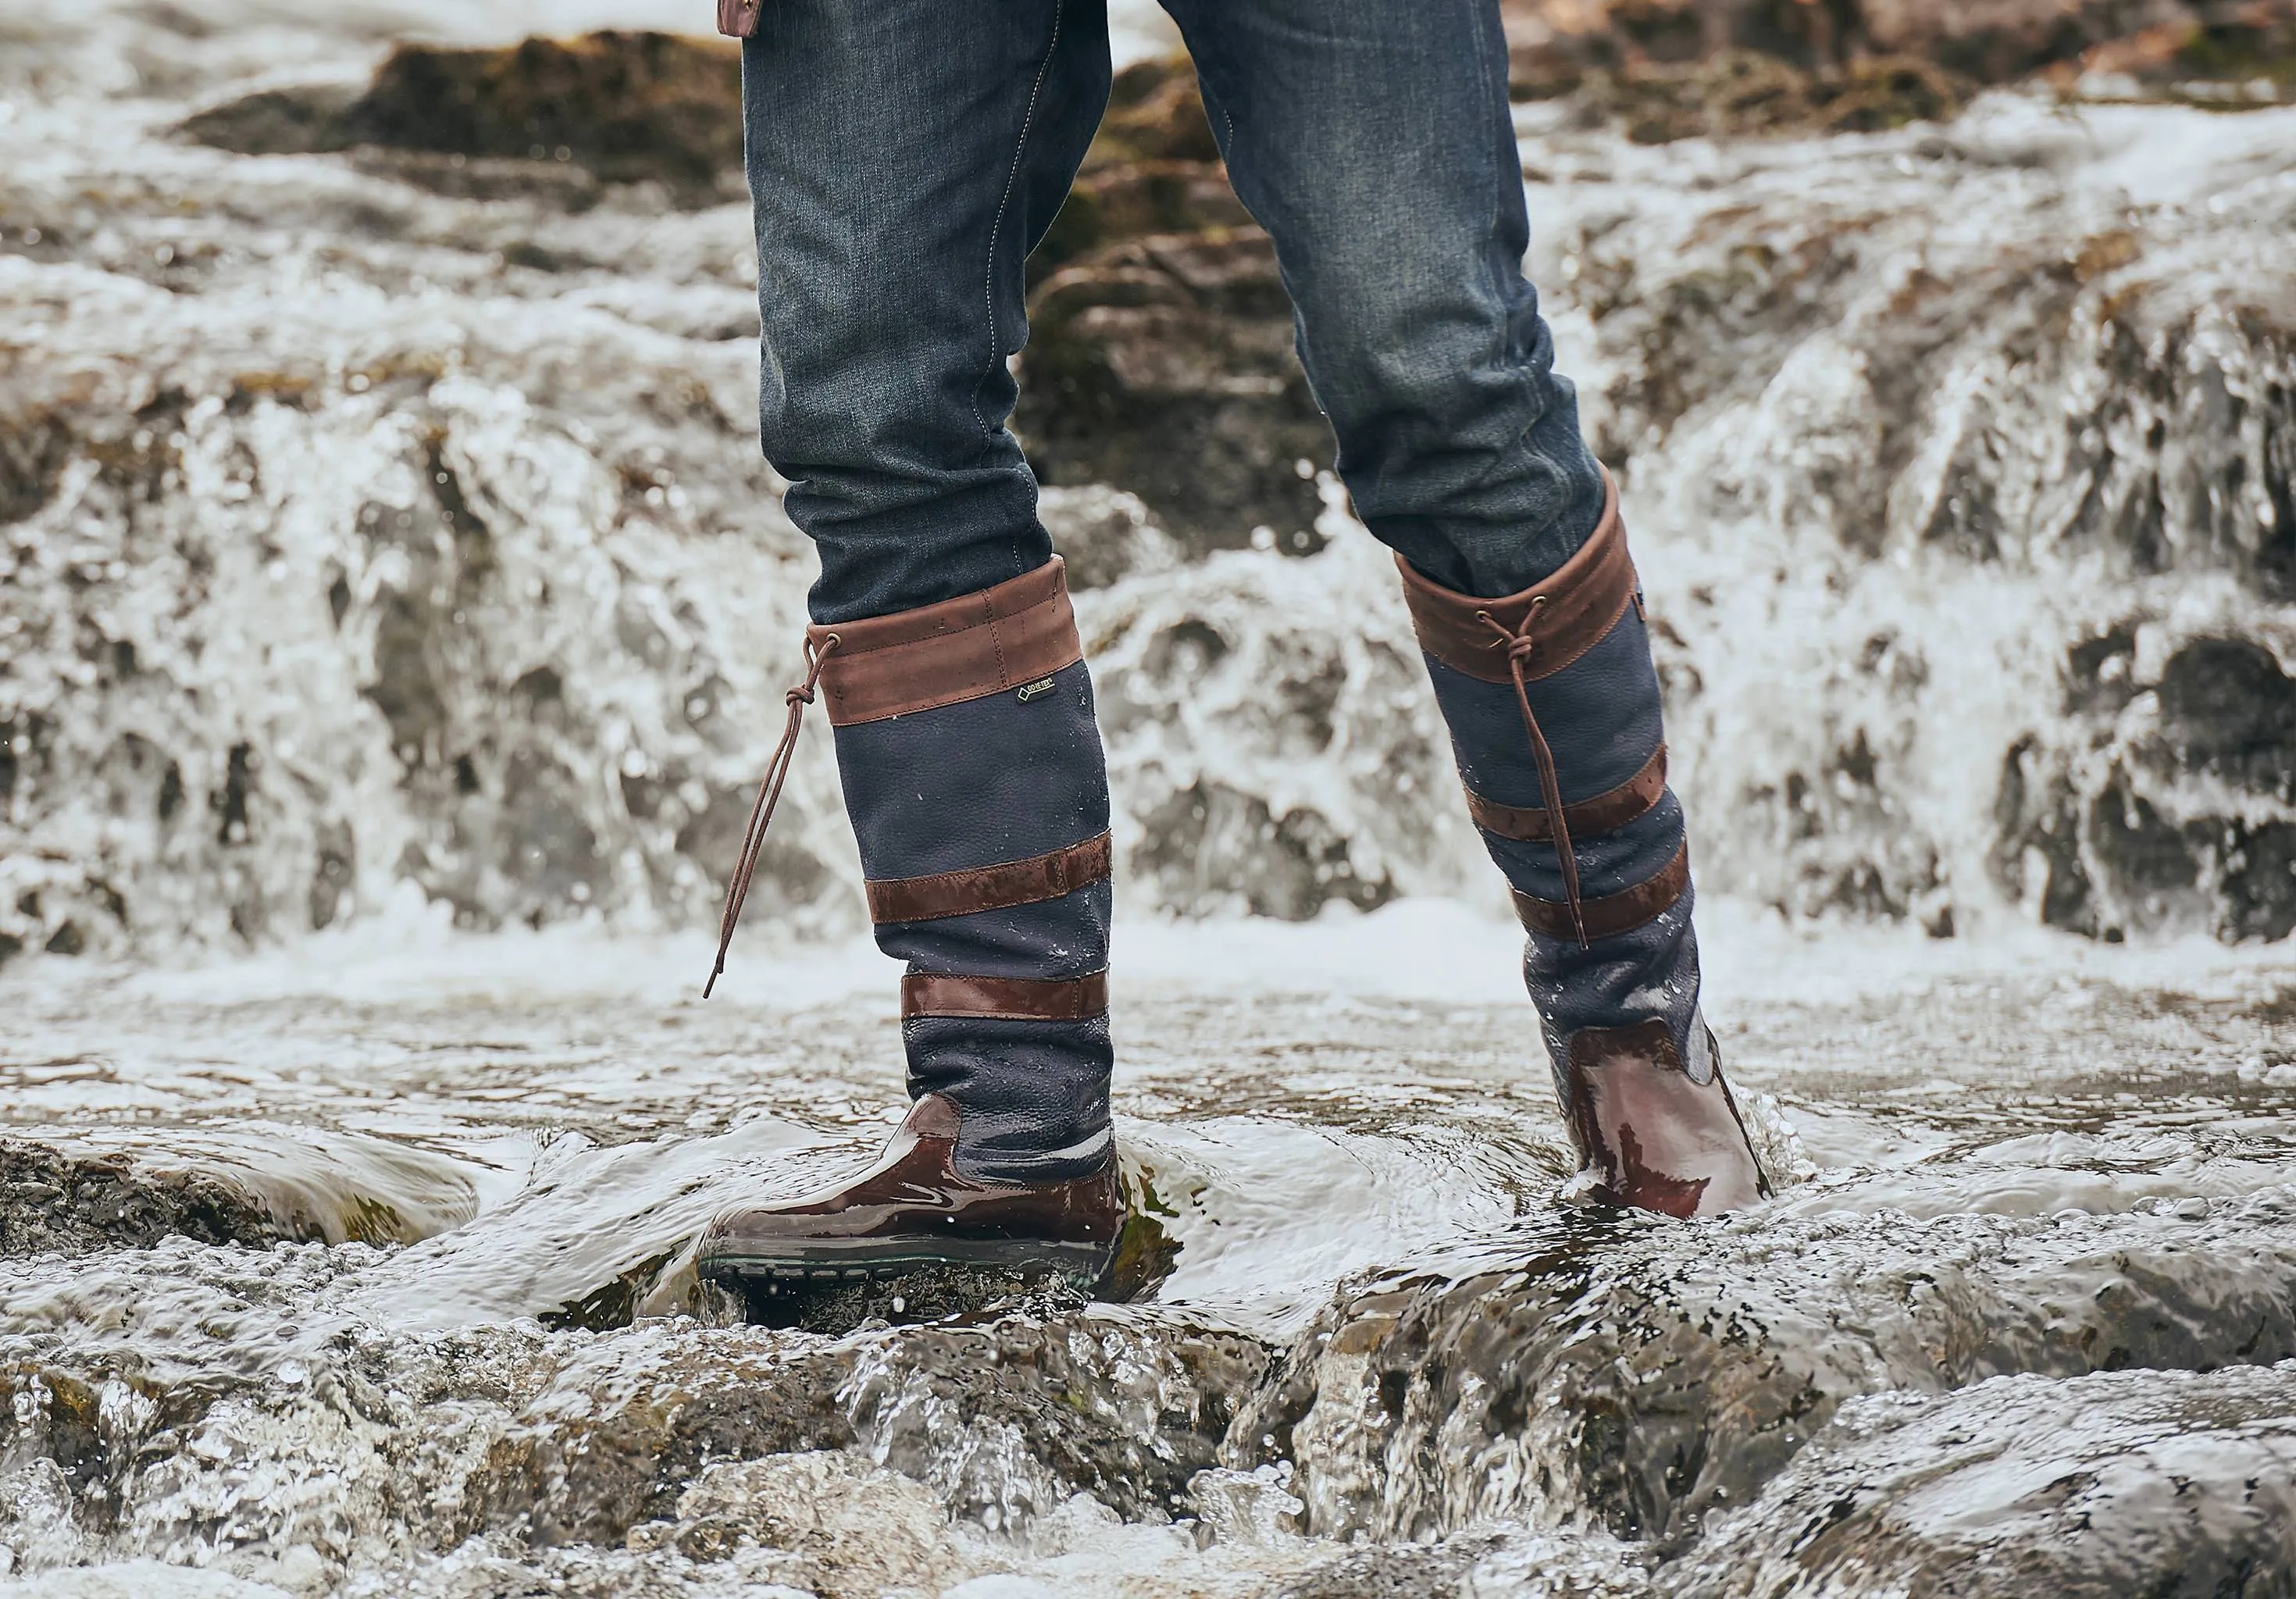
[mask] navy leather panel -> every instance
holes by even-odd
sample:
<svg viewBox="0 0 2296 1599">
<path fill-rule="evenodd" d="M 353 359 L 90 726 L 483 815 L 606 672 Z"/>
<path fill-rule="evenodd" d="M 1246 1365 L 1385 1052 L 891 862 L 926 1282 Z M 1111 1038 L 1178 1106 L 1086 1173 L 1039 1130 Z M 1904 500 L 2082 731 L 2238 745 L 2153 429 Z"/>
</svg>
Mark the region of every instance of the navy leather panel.
<svg viewBox="0 0 2296 1599">
<path fill-rule="evenodd" d="M 1572 840 L 1583 900 L 1592 900 L 1626 890 L 1652 878 L 1671 861 L 1684 838 L 1684 812 L 1670 789 L 1652 810 L 1612 832 Z M 1535 898 L 1561 904 L 1566 898 L 1558 851 L 1550 843 L 1509 840 L 1487 832 L 1481 834 L 1490 855 L 1514 888 Z"/>
<path fill-rule="evenodd" d="M 1583 1029 L 1620 1027 L 1658 1017 L 1667 1021 L 1685 1060 L 1691 1059 L 1690 1032 L 1697 1023 L 1701 976 L 1693 919 L 1695 889 L 1688 889 L 1672 906 L 1644 926 L 1582 948 L 1574 941 L 1529 934 L 1524 965 L 1526 985 L 1541 1016 L 1552 1062 L 1565 1059 L 1569 1037 Z"/>
<path fill-rule="evenodd" d="M 1609 635 L 1562 672 L 1528 685 L 1528 696 L 1554 756 L 1566 804 L 1593 798 L 1633 777 L 1663 740 L 1660 693 L 1642 619 L 1630 607 Z M 1470 790 L 1496 803 L 1531 807 L 1543 802 L 1538 767 L 1512 683 L 1488 684 L 1457 672 L 1431 657 L 1424 657 L 1463 777 Z"/>
<path fill-rule="evenodd" d="M 1110 1128 L 1108 1091 L 1113 1054 L 1107 1016 L 1082 1021 L 1031 1021 L 969 1018 L 914 1018 L 904 1024 L 911 1095 L 943 1093 L 959 1107 L 963 1120 L 957 1152 L 958 1169 L 975 1178 L 1010 1181 L 1050 1181 L 1087 1175 L 1107 1162 L 1105 1147 L 1074 1152 Z"/>
<path fill-rule="evenodd" d="M 837 728 L 836 748 L 847 808 L 857 834 L 865 874 L 875 880 L 916 876 L 1027 859 L 1090 839 L 1109 827 L 1109 801 L 1088 668 L 1081 660 L 1055 675 L 1054 690 L 1023 702 L 1013 690 L 893 719 Z"/>
<path fill-rule="evenodd" d="M 880 949 L 922 972 L 1024 979 L 1069 979 L 1107 969 L 1113 887 L 1104 880 L 1057 899 L 922 922 L 885 924 L 875 930 Z"/>
</svg>

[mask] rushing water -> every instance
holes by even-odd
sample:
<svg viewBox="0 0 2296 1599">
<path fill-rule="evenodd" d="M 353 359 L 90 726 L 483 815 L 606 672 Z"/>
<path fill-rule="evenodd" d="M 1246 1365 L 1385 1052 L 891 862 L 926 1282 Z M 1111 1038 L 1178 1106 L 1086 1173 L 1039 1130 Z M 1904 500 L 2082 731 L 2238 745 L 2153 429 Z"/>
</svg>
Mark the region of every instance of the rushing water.
<svg viewBox="0 0 2296 1599">
<path fill-rule="evenodd" d="M 736 1194 L 804 1185 L 871 1147 L 898 1084 L 882 961 L 861 945 L 789 955 L 730 1002 L 692 996 L 701 939 L 456 932 L 414 909 L 258 961 L 144 974 L 55 965 L 6 987 L 10 1258 L 0 1267 L 0 1357 L 15 1395 L 0 1485 L 0 1540 L 28 1593 L 158 1591 L 130 1562 L 165 1560 L 296 1593 L 740 1592 L 767 1580 L 827 1594 L 1103 1595 L 1646 1592 L 1898 1591 L 1938 1570 L 2004 1594 L 2039 1571 L 2090 1594 L 2178 1571 L 2286 1583 L 2295 1456 L 2296 1283 L 2295 1063 L 2285 964 L 2200 946 L 2084 952 L 2044 936 L 1978 947 L 1898 933 L 1808 935 L 1727 907 L 1712 919 L 1729 1048 L 1782 1194 L 1747 1218 L 1712 1226 L 1577 1215 L 1554 1201 L 1568 1157 L 1542 1073 L 1531 1070 L 1502 926 L 1419 900 L 1313 924 L 1139 925 L 1118 997 L 1127 1054 L 1117 1102 L 1128 1168 L 1179 1248 L 1171 1274 L 1144 1303 L 1018 1303 L 954 1321 L 822 1334 L 734 1326 L 693 1281 L 688 1251 L 701 1218 Z M 118 1587 L 61 1587 L 82 1566 Z"/>
<path fill-rule="evenodd" d="M 1779 1197 L 1710 1226 L 1586 1215 L 1557 1202 L 1568 1152 L 1384 557 L 1333 500 L 1319 555 L 1236 550 L 1192 563 L 1106 490 L 1053 496 L 1099 673 L 1123 846 L 1118 1105 L 1129 1174 L 1177 1247 L 1168 1278 L 1129 1306 L 1030 1300 L 930 1323 L 793 1332 L 741 1326 L 691 1272 L 693 1233 L 729 1197 L 807 1184 L 874 1146 L 898 1089 L 890 971 L 868 948 L 824 736 L 803 750 L 728 995 L 695 1004 L 707 919 L 792 667 L 808 557 L 754 450 L 747 216 L 521 168 L 442 182 L 371 155 L 240 159 L 168 136 L 186 111 L 268 83 L 361 78 L 390 37 L 675 20 L 665 5 L 293 8 L 240 0 L 63 9 L 0 4 L 0 1593 L 1274 1595 L 2296 1592 L 2296 115 L 1988 102 L 1950 128 L 1806 144 L 1645 150 L 1524 112 L 1539 275 L 1602 449 L 1626 480 L 1706 883 L 1712 1004 Z"/>
</svg>

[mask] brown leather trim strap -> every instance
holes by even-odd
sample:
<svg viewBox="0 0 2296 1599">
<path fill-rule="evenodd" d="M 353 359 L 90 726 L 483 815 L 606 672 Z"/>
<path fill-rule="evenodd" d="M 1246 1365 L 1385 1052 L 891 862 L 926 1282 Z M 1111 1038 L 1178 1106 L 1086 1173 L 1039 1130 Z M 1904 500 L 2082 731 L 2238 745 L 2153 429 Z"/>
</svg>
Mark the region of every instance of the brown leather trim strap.
<svg viewBox="0 0 2296 1599">
<path fill-rule="evenodd" d="M 1105 832 L 1075 845 L 1027 859 L 980 868 L 902 879 L 871 881 L 865 887 L 872 920 L 880 925 L 932 920 L 1054 899 L 1111 875 L 1112 840 Z"/>
<path fill-rule="evenodd" d="M 1565 829 L 1572 838 L 1613 831 L 1650 812 L 1665 792 L 1668 772 L 1667 749 L 1662 742 L 1644 766 L 1624 783 L 1564 808 Z M 1479 827 L 1500 837 L 1519 841 L 1550 841 L 1554 832 L 1545 807 L 1514 807 L 1488 800 L 1469 790 L 1466 794 L 1472 816 Z"/>
<path fill-rule="evenodd" d="M 1074 980 L 1017 980 L 955 975 L 912 973 L 904 977 L 901 988 L 903 1017 L 928 1016 L 1052 1021 L 1083 1021 L 1098 1016 L 1109 1010 L 1105 972 Z"/>
<path fill-rule="evenodd" d="M 1690 880 L 1686 840 L 1668 865 L 1651 879 L 1620 894 L 1579 903 L 1586 940 L 1615 936 L 1644 925 L 1677 900 Z M 1570 906 L 1545 901 L 1516 891 L 1513 896 L 1518 916 L 1527 930 L 1559 939 L 1578 940 L 1580 932 L 1573 923 Z"/>
<path fill-rule="evenodd" d="M 939 603 L 877 618 L 808 628 L 808 636 L 825 656 L 820 687 L 833 726 L 882 720 L 1018 689 L 1047 677 L 1083 658 L 1060 557 L 998 586 Z"/>
<path fill-rule="evenodd" d="M 1510 652 L 1521 638 L 1531 641 L 1523 652 L 1523 676 L 1534 681 L 1562 670 L 1608 635 L 1636 595 L 1638 582 L 1628 547 L 1616 485 L 1605 471 L 1606 504 L 1602 521 L 1585 545 L 1560 570 L 1537 586 L 1505 598 L 1482 599 L 1456 593 L 1430 581 L 1397 555 L 1409 611 L 1422 648 L 1447 667 L 1483 681 L 1498 684 L 1511 682 Z"/>
</svg>

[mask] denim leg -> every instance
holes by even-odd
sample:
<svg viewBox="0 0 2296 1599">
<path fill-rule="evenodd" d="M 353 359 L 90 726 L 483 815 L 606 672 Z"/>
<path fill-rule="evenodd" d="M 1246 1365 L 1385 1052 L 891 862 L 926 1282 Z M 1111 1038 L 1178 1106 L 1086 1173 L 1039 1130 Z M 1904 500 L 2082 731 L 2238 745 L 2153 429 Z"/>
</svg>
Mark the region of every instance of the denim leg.
<svg viewBox="0 0 2296 1599">
<path fill-rule="evenodd" d="M 762 445 L 767 457 L 791 483 L 786 509 L 819 547 L 823 573 L 809 599 L 813 619 L 827 624 L 907 610 L 988 587 L 1041 566 L 1053 553 L 1037 513 L 1037 484 L 1005 423 L 1016 395 L 1005 362 L 1026 340 L 1022 261 L 1058 210 L 1104 109 L 1110 78 L 1105 0 L 770 0 L 743 52 L 745 136 L 760 265 Z"/>
<path fill-rule="evenodd" d="M 1580 436 L 1574 389 L 1554 371 L 1553 340 L 1521 267 L 1529 229 L 1507 95 L 1505 45 L 1495 0 L 1163 0 L 1188 41 L 1237 193 L 1271 234 L 1297 314 L 1300 351 L 1315 393 L 1339 438 L 1339 466 L 1365 526 L 1430 578 L 1458 592 L 1491 597 L 1520 591 L 1559 568 L 1595 529 L 1604 504 L 1601 475 Z"/>
<path fill-rule="evenodd" d="M 1559 571 L 1602 522 L 1606 487 L 1580 432 L 1574 389 L 1554 371 L 1554 341 L 1521 268 L 1529 230 L 1506 89 L 1506 55 L 1497 0 L 1163 0 L 1187 37 L 1236 192 L 1271 234 L 1295 307 L 1300 357 L 1340 442 L 1340 469 L 1365 526 L 1428 578 L 1457 594 L 1492 598 L 1518 594 Z M 1698 1013 L 1699 968 L 1688 890 L 1644 924 L 1588 944 L 1530 933 L 1524 972 L 1559 1069 L 1572 1034 L 1662 1017 L 1686 1062 L 1706 1059 Z M 1658 686 L 1639 613 L 1629 611 L 1602 645 L 1528 690 L 1553 750 L 1566 804 L 1600 793 L 1649 762 L 1661 735 Z M 1429 667 L 1470 788 L 1505 805 L 1538 807 L 1542 792 L 1513 690 L 1453 673 L 1430 655 Z M 1683 811 L 1670 793 L 1632 823 L 1573 839 L 1578 871 L 1588 896 L 1617 894 L 1651 880 L 1672 861 L 1683 840 Z M 1519 892 L 1551 902 L 1565 895 L 1555 847 L 1485 835 L 1496 861 Z"/>
</svg>

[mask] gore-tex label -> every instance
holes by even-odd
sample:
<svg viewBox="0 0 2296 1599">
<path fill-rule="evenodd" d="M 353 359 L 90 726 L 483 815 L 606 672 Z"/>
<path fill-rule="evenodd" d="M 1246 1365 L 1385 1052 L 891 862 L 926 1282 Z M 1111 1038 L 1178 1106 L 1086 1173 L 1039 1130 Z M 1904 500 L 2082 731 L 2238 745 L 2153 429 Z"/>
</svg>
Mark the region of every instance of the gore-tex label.
<svg viewBox="0 0 2296 1599">
<path fill-rule="evenodd" d="M 1052 692 L 1055 685 L 1055 677 L 1047 676 L 1021 687 L 1017 692 L 1017 699 L 1024 703 Z"/>
</svg>

